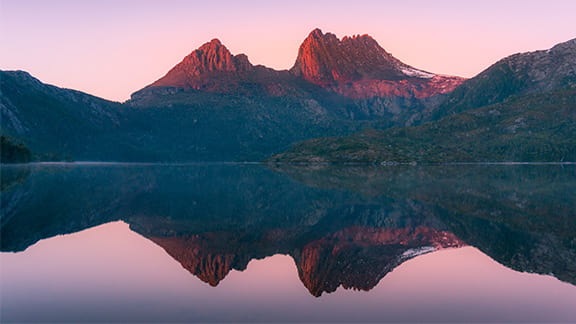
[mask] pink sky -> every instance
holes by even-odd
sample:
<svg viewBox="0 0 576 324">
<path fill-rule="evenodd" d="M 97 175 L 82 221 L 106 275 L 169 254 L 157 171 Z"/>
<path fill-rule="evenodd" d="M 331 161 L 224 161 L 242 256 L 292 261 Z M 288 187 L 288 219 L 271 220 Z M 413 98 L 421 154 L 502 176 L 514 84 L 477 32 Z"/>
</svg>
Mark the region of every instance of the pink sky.
<svg viewBox="0 0 576 324">
<path fill-rule="evenodd" d="M 576 37 L 576 25 L 573 16 L 576 11 L 576 0 L 529 1 L 509 0 L 460 1 L 454 0 L 413 0 L 393 1 L 371 0 L 343 1 L 266 1 L 258 0 L 236 1 L 188 1 L 178 0 L 156 1 L 115 0 L 87 1 L 56 0 L 52 1 L 30 0 L 1 0 L 0 5 L 0 34 L 2 45 L 0 56 L 0 70 L 25 70 L 47 83 L 83 91 L 108 99 L 124 101 L 134 92 L 158 79 L 194 49 L 213 38 L 219 38 L 234 54 L 246 53 L 253 64 L 261 64 L 278 69 L 290 69 L 295 59 L 299 45 L 311 30 L 317 27 L 338 36 L 369 33 L 388 51 L 406 63 L 418 68 L 437 73 L 472 77 L 499 59 L 514 53 L 549 48 L 555 44 Z"/>
</svg>

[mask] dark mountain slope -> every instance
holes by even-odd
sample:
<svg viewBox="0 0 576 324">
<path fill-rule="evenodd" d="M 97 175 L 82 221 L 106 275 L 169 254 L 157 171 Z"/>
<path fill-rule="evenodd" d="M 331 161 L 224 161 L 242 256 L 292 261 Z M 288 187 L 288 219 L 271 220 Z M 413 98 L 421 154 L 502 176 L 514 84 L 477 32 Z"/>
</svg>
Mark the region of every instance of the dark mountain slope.
<svg viewBox="0 0 576 324">
<path fill-rule="evenodd" d="M 108 101 L 77 91 L 55 87 L 41 82 L 23 71 L 0 71 L 0 105 L 2 134 L 21 140 L 29 148 L 42 159 L 62 159 L 67 157 L 77 159 L 99 159 L 110 156 L 120 151 L 121 138 L 112 134 L 121 130 L 120 125 L 122 121 L 122 106 L 118 103 Z M 116 140 L 116 145 L 109 145 Z"/>
<path fill-rule="evenodd" d="M 576 90 L 521 97 L 502 103 L 453 115 L 442 120 L 415 127 L 389 129 L 384 131 L 369 130 L 346 137 L 318 138 L 295 145 L 289 150 L 271 158 L 270 161 L 299 162 L 361 162 L 365 163 L 384 162 L 485 162 L 505 161 L 560 162 L 576 161 Z"/>
<path fill-rule="evenodd" d="M 157 156 L 152 160 L 171 161 L 260 161 L 270 154 L 285 149 L 294 142 L 328 134 L 347 134 L 363 128 L 366 123 L 347 120 L 340 115 L 330 111 L 313 99 L 304 100 L 288 97 L 251 97 L 206 93 L 195 90 L 177 90 L 170 95 L 147 99 L 151 103 L 158 102 L 162 105 L 151 107 L 135 107 L 129 109 L 130 121 L 136 130 L 131 137 L 136 138 L 142 147 L 146 147 Z M 373 121 L 369 126 L 378 126 Z"/>
<path fill-rule="evenodd" d="M 514 95 L 521 95 L 543 93 L 556 90 L 576 88 L 576 38 L 559 44 L 547 50 L 516 54 L 499 61 L 475 77 L 465 82 L 453 92 L 445 102 L 432 113 L 432 119 L 438 119 L 444 116 L 501 102 Z"/>
<path fill-rule="evenodd" d="M 2 115 L 2 134 L 23 143 L 35 153 L 35 159 L 42 160 L 143 161 L 215 161 L 260 160 L 273 153 L 287 148 L 291 143 L 309 138 L 331 134 L 345 134 L 362 129 L 364 123 L 346 120 L 343 112 L 329 111 L 316 100 L 291 97 L 251 96 L 207 92 L 190 89 L 164 88 L 156 87 L 146 90 L 149 95 L 144 100 L 156 106 L 144 108 L 133 104 L 121 104 L 108 101 L 76 91 L 46 85 L 24 72 L 2 71 L 1 78 L 0 106 Z M 325 103 L 335 100 L 325 97 L 320 99 Z"/>
</svg>

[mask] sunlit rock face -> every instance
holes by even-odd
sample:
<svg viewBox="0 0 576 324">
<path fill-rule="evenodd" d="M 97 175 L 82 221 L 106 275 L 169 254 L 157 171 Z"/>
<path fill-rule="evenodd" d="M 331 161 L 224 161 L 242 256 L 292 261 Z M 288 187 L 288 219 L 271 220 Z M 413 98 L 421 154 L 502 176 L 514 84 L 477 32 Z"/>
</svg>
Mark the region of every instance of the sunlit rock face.
<svg viewBox="0 0 576 324">
<path fill-rule="evenodd" d="M 294 66 L 290 71 L 308 81 L 351 98 L 360 99 L 375 97 L 388 97 L 397 96 L 422 98 L 450 92 L 463 82 L 464 78 L 438 75 L 413 68 L 397 59 L 383 49 L 373 38 L 368 35 L 345 37 L 340 40 L 334 34 L 328 33 L 324 34 L 321 30 L 316 29 L 309 34 L 300 47 L 297 59 Z"/>
<path fill-rule="evenodd" d="M 251 70 L 253 67 L 246 55 L 241 54 L 234 56 L 230 52 L 218 39 L 215 39 L 203 45 L 184 58 L 185 59 L 168 72 L 168 74 L 152 84 L 156 86 L 186 86 L 191 84 L 183 83 L 188 79 L 189 82 L 193 82 L 195 78 L 209 73 L 220 72 L 243 72 Z"/>
<path fill-rule="evenodd" d="M 218 39 L 214 39 L 193 51 L 163 77 L 146 88 L 171 88 L 190 89 L 218 93 L 281 96 L 289 95 L 301 96 L 313 89 L 307 82 L 352 99 L 364 99 L 378 97 L 394 97 L 425 98 L 450 92 L 463 82 L 464 78 L 439 75 L 416 69 L 400 61 L 384 50 L 373 38 L 368 35 L 345 37 L 341 40 L 331 33 L 324 34 L 321 30 L 315 28 L 302 43 L 294 66 L 288 71 L 278 71 L 259 65 L 254 67 L 244 54 L 233 55 Z"/>
<path fill-rule="evenodd" d="M 169 88 L 190 89 L 208 92 L 241 95 L 270 95 L 274 96 L 293 95 L 298 95 L 297 87 L 293 84 L 295 80 L 287 71 L 276 71 L 260 65 L 256 66 L 252 65 L 245 54 L 234 55 L 217 39 L 213 39 L 192 52 L 173 68 L 164 76 L 146 88 Z"/>
</svg>

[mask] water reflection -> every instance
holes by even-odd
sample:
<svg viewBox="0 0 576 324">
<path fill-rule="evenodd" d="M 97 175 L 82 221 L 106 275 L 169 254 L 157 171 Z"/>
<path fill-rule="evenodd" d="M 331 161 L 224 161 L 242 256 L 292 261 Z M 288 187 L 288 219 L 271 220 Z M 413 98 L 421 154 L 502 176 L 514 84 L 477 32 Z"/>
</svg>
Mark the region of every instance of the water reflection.
<svg viewBox="0 0 576 324">
<path fill-rule="evenodd" d="M 407 261 L 383 278 L 377 287 L 368 292 L 339 289 L 334 293 L 317 298 L 310 295 L 299 279 L 295 263 L 290 256 L 278 255 L 250 262 L 245 271 L 233 271 L 215 288 L 197 279 L 175 262 L 161 247 L 133 232 L 122 222 L 112 222 L 77 233 L 47 239 L 21 253 L 0 253 L 2 279 L 0 293 L 2 322 L 108 323 L 131 322 L 175 323 L 180 322 L 265 322 L 303 322 L 344 323 L 377 322 L 466 322 L 570 322 L 576 315 L 573 302 L 576 298 L 576 288 L 549 276 L 519 273 L 501 266 L 473 247 L 445 250 L 420 256 Z"/>
<path fill-rule="evenodd" d="M 71 233 L 112 221 L 121 220 L 129 224 L 131 229 L 160 246 L 189 272 L 213 286 L 217 285 L 233 270 L 244 270 L 250 261 L 281 253 L 293 257 L 301 281 L 313 297 L 334 291 L 339 287 L 369 291 L 392 270 L 411 258 L 440 249 L 473 245 L 498 262 L 516 270 L 550 275 L 576 285 L 576 166 L 485 166 L 305 167 L 283 166 L 271 168 L 255 165 L 133 166 L 34 166 L 24 169 L 16 167 L 3 168 L 1 243 L 2 251 L 22 251 L 39 240 L 60 234 Z M 4 179 L 15 179 L 5 185 Z"/>
</svg>

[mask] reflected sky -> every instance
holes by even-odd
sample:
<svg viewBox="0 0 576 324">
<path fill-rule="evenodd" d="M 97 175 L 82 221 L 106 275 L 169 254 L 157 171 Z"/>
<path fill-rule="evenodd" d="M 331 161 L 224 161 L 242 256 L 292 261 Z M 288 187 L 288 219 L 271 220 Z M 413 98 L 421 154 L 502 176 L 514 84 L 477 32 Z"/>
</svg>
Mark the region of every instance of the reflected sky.
<svg viewBox="0 0 576 324">
<path fill-rule="evenodd" d="M 43 240 L 21 253 L 1 253 L 2 321 L 151 321 L 217 321 L 305 322 L 316 321 L 345 322 L 420 321 L 531 322 L 568 321 L 576 317 L 572 303 L 576 298 L 576 288 L 553 277 L 513 271 L 499 264 L 473 247 L 449 249 L 420 256 L 402 264 L 381 280 L 377 287 L 368 292 L 339 289 L 334 293 L 317 298 L 311 296 L 299 280 L 294 262 L 289 256 L 279 255 L 251 261 L 245 271 L 233 271 L 215 288 L 199 280 L 185 270 L 160 247 L 130 230 L 124 222 L 113 222 L 76 233 Z"/>
</svg>

